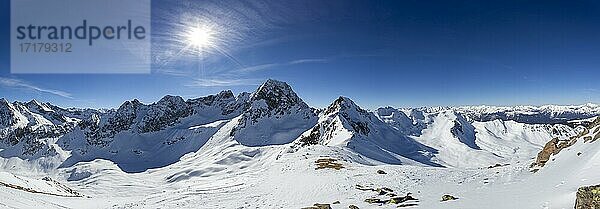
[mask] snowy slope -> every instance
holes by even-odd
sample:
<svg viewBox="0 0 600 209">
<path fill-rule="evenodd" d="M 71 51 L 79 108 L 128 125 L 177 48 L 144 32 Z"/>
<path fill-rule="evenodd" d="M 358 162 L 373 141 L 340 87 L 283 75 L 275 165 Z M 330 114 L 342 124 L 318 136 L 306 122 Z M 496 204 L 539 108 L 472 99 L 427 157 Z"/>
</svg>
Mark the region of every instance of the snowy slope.
<svg viewBox="0 0 600 209">
<path fill-rule="evenodd" d="M 166 96 L 153 104 L 143 104 L 137 100 L 127 101 L 117 109 L 103 110 L 63 108 L 33 100 L 26 103 L 0 100 L 0 181 L 20 187 L 0 186 L 0 208 L 302 208 L 318 203 L 328 203 L 334 208 L 348 208 L 351 204 L 363 208 L 396 208 L 396 204 L 364 202 L 368 198 L 390 199 L 408 194 L 419 200 L 408 201 L 416 208 L 573 208 L 574 193 L 579 186 L 600 183 L 597 176 L 600 148 L 597 141 L 600 129 L 592 118 L 600 114 L 597 105 L 589 104 L 577 106 L 507 107 L 477 106 L 463 107 L 409 108 L 398 109 L 387 107 L 371 112 L 361 108 L 348 98 L 340 97 L 325 109 L 319 110 L 309 107 L 286 82 L 268 80 L 251 93 L 242 93 L 235 97 L 230 90 L 200 98 L 186 100 L 177 96 Z M 575 143 L 556 154 L 535 174 L 529 167 L 546 142 L 555 138 L 559 140 L 577 139 Z M 442 194 L 451 194 L 460 198 L 454 201 L 440 202 Z M 386 188 L 394 191 L 383 195 L 365 188 Z"/>
<path fill-rule="evenodd" d="M 319 123 L 304 133 L 296 141 L 296 146 L 308 146 L 317 144 L 331 146 L 339 146 L 346 147 L 373 161 L 380 163 L 397 164 L 411 164 L 415 161 L 420 163 L 434 166 L 438 166 L 434 159 L 431 159 L 435 150 L 418 143 L 412 139 L 378 119 L 375 115 L 361 108 L 348 98 L 344 97 L 338 97 L 329 107 L 322 111 L 319 117 Z"/>
</svg>

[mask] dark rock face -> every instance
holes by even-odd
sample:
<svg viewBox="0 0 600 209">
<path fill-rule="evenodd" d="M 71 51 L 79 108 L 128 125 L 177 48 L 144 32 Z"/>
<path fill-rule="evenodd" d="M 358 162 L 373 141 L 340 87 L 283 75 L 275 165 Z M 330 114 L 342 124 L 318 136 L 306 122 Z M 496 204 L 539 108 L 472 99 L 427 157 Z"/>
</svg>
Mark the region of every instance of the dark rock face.
<svg viewBox="0 0 600 209">
<path fill-rule="evenodd" d="M 42 107 L 42 105 L 35 100 L 27 103 L 16 102 L 10 103 L 4 99 L 0 99 L 0 144 L 2 147 L 21 146 L 21 151 L 20 155 L 28 157 L 37 156 L 48 156 L 56 154 L 56 150 L 52 147 L 47 146 L 41 139 L 52 138 L 56 138 L 71 131 L 75 125 L 73 122 L 66 122 L 65 117 L 46 106 Z M 33 116 L 38 113 L 42 118 Z"/>
<path fill-rule="evenodd" d="M 317 119 L 315 111 L 311 108 L 301 99 L 297 95 L 287 83 L 269 79 L 250 95 L 246 108 L 243 111 L 234 130 L 230 132 L 230 136 L 235 137 L 237 141 L 247 146 L 255 146 L 281 144 L 285 144 L 291 142 L 301 135 L 305 131 L 316 125 Z M 306 143 L 311 143 L 309 139 Z M 273 136 L 279 135 L 278 138 Z"/>
<path fill-rule="evenodd" d="M 12 105 L 6 99 L 2 98 L 1 100 L 0 98 L 0 128 L 4 127 L 8 127 L 16 123 L 17 122 L 17 118 L 15 116 L 15 111 L 16 111 Z"/>
<path fill-rule="evenodd" d="M 254 92 L 250 96 L 247 107 L 243 113 L 240 126 L 242 127 L 256 123 L 262 118 L 272 117 L 276 118 L 280 118 L 286 115 L 301 113 L 304 119 L 309 119 L 316 116 L 313 110 L 301 99 L 297 95 L 287 83 L 270 79 L 269 79 Z"/>
<path fill-rule="evenodd" d="M 124 103 L 116 110 L 112 110 L 105 113 L 98 112 L 83 120 L 79 124 L 80 129 L 84 131 L 88 142 L 90 145 L 104 146 L 108 145 L 113 137 L 120 132 L 129 131 L 135 133 L 146 133 L 160 131 L 177 124 L 184 118 L 197 114 L 202 114 L 209 109 L 214 110 L 218 110 L 222 116 L 228 116 L 233 117 L 248 106 L 246 100 L 236 99 L 232 92 L 228 91 L 223 91 L 218 94 L 184 101 L 181 97 L 167 95 L 157 102 L 152 104 L 146 105 L 135 99 Z"/>
<path fill-rule="evenodd" d="M 301 146 L 318 145 L 316 144 L 319 144 L 320 131 L 321 127 L 319 124 L 312 128 L 310 134 L 306 136 L 302 136 L 299 141 Z"/>
<path fill-rule="evenodd" d="M 336 112 L 343 118 L 347 121 L 356 134 L 361 134 L 365 136 L 369 135 L 370 129 L 368 125 L 368 121 L 362 121 L 365 119 L 371 119 L 372 117 L 371 113 L 357 106 L 353 101 L 348 98 L 344 97 L 339 97 L 329 106 L 325 112 L 325 114 L 330 114 Z"/>
<path fill-rule="evenodd" d="M 467 121 L 462 115 L 458 114 L 456 114 L 456 118 L 457 117 L 454 121 L 454 125 L 450 130 L 454 137 L 458 139 L 459 141 L 473 149 L 481 149 L 476 143 L 475 129 L 472 124 Z"/>
<path fill-rule="evenodd" d="M 594 186 L 588 186 L 579 188 L 576 194 L 576 198 L 575 209 L 599 209 L 600 207 L 600 185 L 596 185 Z"/>
<path fill-rule="evenodd" d="M 268 111 L 272 113 L 281 115 L 289 112 L 290 109 L 295 106 L 298 106 L 302 108 L 308 108 L 308 106 L 301 100 L 287 83 L 270 79 L 257 89 L 257 90 L 253 95 L 250 100 L 253 101 L 257 101 L 264 100 L 268 107 Z"/>
<path fill-rule="evenodd" d="M 350 126 L 348 128 L 356 134 L 366 136 L 369 134 L 370 130 L 368 120 L 372 119 L 372 114 L 362 109 L 349 99 L 344 97 L 339 97 L 323 111 L 320 112 L 322 117 L 326 117 L 329 119 L 316 124 L 310 131 L 308 135 L 301 136 L 298 142 L 298 145 L 305 146 L 321 144 L 330 140 L 335 134 L 336 129 L 340 126 Z M 334 120 L 338 115 L 341 120 Z"/>
<path fill-rule="evenodd" d="M 170 95 L 164 97 L 158 102 L 153 105 L 150 105 L 146 114 L 143 118 L 141 126 L 139 127 L 139 131 L 143 133 L 148 132 L 152 132 L 161 130 L 176 123 L 178 119 L 186 117 L 192 113 L 191 109 L 181 97 L 177 96 L 168 96 Z"/>
</svg>

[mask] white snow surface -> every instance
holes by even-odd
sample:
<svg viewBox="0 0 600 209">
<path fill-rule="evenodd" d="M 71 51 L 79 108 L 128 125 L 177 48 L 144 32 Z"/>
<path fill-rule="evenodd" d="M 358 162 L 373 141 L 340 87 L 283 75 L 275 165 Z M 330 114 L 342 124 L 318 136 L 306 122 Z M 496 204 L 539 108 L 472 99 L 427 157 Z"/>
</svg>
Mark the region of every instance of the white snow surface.
<svg viewBox="0 0 600 209">
<path fill-rule="evenodd" d="M 34 100 L 27 103 L 0 101 L 0 208 L 303 208 L 318 203 L 328 203 L 333 208 L 347 208 L 350 204 L 363 208 L 396 208 L 396 204 L 368 204 L 366 198 L 390 198 L 375 192 L 356 189 L 356 185 L 373 188 L 388 187 L 401 197 L 407 193 L 418 199 L 411 208 L 573 208 L 577 187 L 600 184 L 600 140 L 584 142 L 583 137 L 594 138 L 600 133 L 600 126 L 593 127 L 573 145 L 552 156 L 550 161 L 536 173 L 531 172 L 529 167 L 546 142 L 554 138 L 567 139 L 580 133 L 585 125 L 593 123 L 600 109 L 595 103 L 577 106 L 507 107 L 476 106 L 472 107 L 396 109 L 389 107 L 370 112 L 362 109 L 348 98 L 341 97 L 326 109 L 316 110 L 308 107 L 285 82 L 269 80 L 253 93 L 243 93 L 236 97 L 230 92 L 222 92 L 214 96 L 185 101 L 181 97 L 167 96 L 157 103 L 145 105 L 136 100 L 127 102 L 117 110 L 96 110 L 64 109 Z M 44 134 L 36 138 L 11 138 L 14 131 L 27 127 Z M 334 159 L 344 167 L 338 170 L 331 168 L 317 169 L 316 160 Z M 443 194 L 455 195 L 459 200 L 440 202 Z M 104 132 L 97 138 L 89 138 L 96 127 Z M 514 115 L 515 120 L 500 117 L 496 115 Z M 89 122 L 87 127 L 78 125 L 83 121 Z M 388 174 L 377 174 L 381 169 Z M 306 138 L 316 139 L 307 143 Z"/>
</svg>

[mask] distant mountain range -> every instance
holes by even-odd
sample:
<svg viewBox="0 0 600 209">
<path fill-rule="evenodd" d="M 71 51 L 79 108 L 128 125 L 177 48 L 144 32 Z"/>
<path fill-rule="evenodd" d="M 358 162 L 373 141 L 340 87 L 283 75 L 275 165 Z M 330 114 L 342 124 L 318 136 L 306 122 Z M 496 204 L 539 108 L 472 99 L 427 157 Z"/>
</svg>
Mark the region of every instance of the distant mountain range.
<svg viewBox="0 0 600 209">
<path fill-rule="evenodd" d="M 375 166 L 409 165 L 388 167 L 391 171 L 407 169 L 422 177 L 412 179 L 419 184 L 421 178 L 431 179 L 426 186 L 438 180 L 428 176 L 437 172 L 445 172 L 444 176 L 462 176 L 462 180 L 452 180 L 453 184 L 480 178 L 468 172 L 477 171 L 485 183 L 496 174 L 481 169 L 513 165 L 512 169 L 539 169 L 562 155 L 560 164 L 550 165 L 545 178 L 553 181 L 531 181 L 552 184 L 563 166 L 588 172 L 585 167 L 572 165 L 575 161 L 596 162 L 594 155 L 587 154 L 580 158 L 581 153 L 594 153 L 598 145 L 589 143 L 600 137 L 600 106 L 593 104 L 573 106 L 528 106 L 506 107 L 481 106 L 416 108 L 381 107 L 373 111 L 363 109 L 349 98 L 341 96 L 323 109 L 309 107 L 284 81 L 268 80 L 251 93 L 242 92 L 236 96 L 230 91 L 223 91 L 215 95 L 186 100 L 178 96 L 166 96 L 153 104 L 144 104 L 136 100 L 126 101 L 117 109 L 87 109 L 63 108 L 34 100 L 27 102 L 12 102 L 0 99 L 0 184 L 10 188 L 36 193 L 78 197 L 104 191 L 112 195 L 121 190 L 120 186 L 133 184 L 137 190 L 145 188 L 145 183 L 130 183 L 146 178 L 156 181 L 170 192 L 163 195 L 179 194 L 170 186 L 180 184 L 203 188 L 207 183 L 195 184 L 193 179 L 222 179 L 227 185 L 239 177 L 255 183 L 261 181 L 268 185 L 280 178 L 291 175 L 301 178 L 305 175 L 313 175 L 312 168 L 306 168 L 308 161 L 314 161 L 321 166 L 341 169 L 345 166 L 354 166 L 351 177 L 341 172 L 334 180 L 355 186 L 354 178 L 362 178 L 362 170 Z M 149 190 L 139 195 L 143 197 L 155 196 L 157 190 Z M 503 175 L 520 178 L 533 174 L 509 173 Z M 86 186 L 76 186 L 84 192 L 78 193 L 68 187 L 79 183 Z M 306 183 L 284 181 L 297 187 Z M 270 191 L 276 187 L 263 188 L 257 192 Z M 390 175 L 389 178 L 400 178 L 406 174 Z M 12 196 L 4 193 L 0 189 L 0 196 L 7 198 Z M 97 179 L 111 179 L 98 185 Z M 585 174 L 593 179 L 593 171 Z M 134 194 L 118 194 L 122 198 Z M 61 179 L 72 184 L 62 185 Z M 40 180 L 37 176 L 52 176 Z M 66 201 L 69 205 L 80 203 Z M 468 184 L 468 188 L 480 186 Z M 255 187 L 243 187 L 249 191 Z M 264 195 L 275 195 L 271 191 Z"/>
<path fill-rule="evenodd" d="M 243 145 L 252 147 L 289 144 L 293 147 L 306 146 L 317 144 L 346 147 L 371 161 L 395 164 L 416 163 L 438 166 L 463 166 L 480 165 L 528 156 L 553 137 L 566 137 L 574 134 L 578 125 L 586 119 L 600 115 L 600 106 L 593 104 L 574 106 L 527 106 L 505 107 L 482 106 L 420 108 L 400 108 L 384 107 L 372 112 L 362 109 L 347 97 L 340 97 L 325 109 L 310 108 L 284 81 L 268 80 L 254 92 L 235 95 L 230 91 L 223 91 L 215 95 L 186 100 L 178 96 L 166 96 L 153 104 L 143 104 L 137 100 L 125 101 L 119 108 L 106 110 L 63 108 L 34 100 L 27 102 L 10 102 L 0 99 L 0 158 L 17 157 L 23 159 L 35 160 L 51 158 L 51 163 L 45 160 L 40 169 L 50 169 L 99 158 L 111 160 L 120 165 L 125 171 L 136 172 L 173 163 L 185 154 L 199 150 L 225 123 L 233 123 L 227 134 Z M 455 151 L 461 151 L 463 156 L 476 155 L 481 159 L 474 162 L 461 162 L 456 157 Z"/>
</svg>

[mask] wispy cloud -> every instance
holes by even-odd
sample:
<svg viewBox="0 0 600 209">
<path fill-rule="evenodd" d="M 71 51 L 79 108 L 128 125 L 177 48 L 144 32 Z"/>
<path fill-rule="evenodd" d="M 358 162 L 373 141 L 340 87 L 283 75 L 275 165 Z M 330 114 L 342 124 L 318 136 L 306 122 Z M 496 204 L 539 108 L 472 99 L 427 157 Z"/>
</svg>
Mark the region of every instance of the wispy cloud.
<svg viewBox="0 0 600 209">
<path fill-rule="evenodd" d="M 46 93 L 71 99 L 73 99 L 72 95 L 70 93 L 58 90 L 51 89 L 47 89 L 33 85 L 23 80 L 11 78 L 0 77 L 0 86 L 23 89 L 34 91 L 42 93 Z"/>
<path fill-rule="evenodd" d="M 193 83 L 187 84 L 184 86 L 193 87 L 212 87 L 231 86 L 243 86 L 258 85 L 263 80 L 257 79 L 194 79 Z"/>
<path fill-rule="evenodd" d="M 325 63 L 331 60 L 328 58 L 308 58 L 304 59 L 299 59 L 281 62 L 268 63 L 231 69 L 226 67 L 219 70 L 219 68 L 212 68 L 200 76 L 203 78 L 196 78 L 200 75 L 195 74 L 193 71 L 174 68 L 167 68 L 156 70 L 153 72 L 172 76 L 185 77 L 191 78 L 192 82 L 183 85 L 187 87 L 208 87 L 231 86 L 245 86 L 258 85 L 265 80 L 262 78 L 250 78 L 253 72 L 273 69 L 278 67 L 282 67 L 314 63 Z"/>
<path fill-rule="evenodd" d="M 324 63 L 328 61 L 328 59 L 298 59 L 300 60 L 296 60 L 288 62 L 288 64 L 293 65 L 297 64 L 314 63 Z"/>
<path fill-rule="evenodd" d="M 314 59 L 301 59 L 280 63 L 270 63 L 251 66 L 246 67 L 236 70 L 236 72 L 241 73 L 252 72 L 262 70 L 273 69 L 271 68 L 289 66 L 302 64 L 317 63 L 323 63 L 328 62 L 328 59 L 322 58 L 316 58 Z"/>
<path fill-rule="evenodd" d="M 236 70 L 238 72 L 252 72 L 262 70 L 264 70 L 280 66 L 282 65 L 278 63 L 269 63 L 267 64 L 263 64 L 251 66 L 246 67 Z"/>
</svg>

